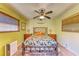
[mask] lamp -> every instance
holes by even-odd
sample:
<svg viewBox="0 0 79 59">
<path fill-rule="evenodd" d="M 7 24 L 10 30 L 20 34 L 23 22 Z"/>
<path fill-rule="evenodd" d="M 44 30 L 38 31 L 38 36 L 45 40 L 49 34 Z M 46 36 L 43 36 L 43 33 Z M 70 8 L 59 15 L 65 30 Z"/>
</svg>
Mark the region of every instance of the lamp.
<svg viewBox="0 0 79 59">
<path fill-rule="evenodd" d="M 43 16 L 38 17 L 41 19 L 42 19 L 46 18 Z"/>
</svg>

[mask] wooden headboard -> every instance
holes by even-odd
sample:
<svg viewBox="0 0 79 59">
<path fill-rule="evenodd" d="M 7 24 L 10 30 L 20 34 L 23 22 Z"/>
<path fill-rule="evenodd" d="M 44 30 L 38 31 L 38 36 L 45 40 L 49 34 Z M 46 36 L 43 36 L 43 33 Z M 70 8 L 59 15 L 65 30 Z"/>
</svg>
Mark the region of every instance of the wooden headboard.
<svg viewBox="0 0 79 59">
<path fill-rule="evenodd" d="M 33 34 L 24 34 L 24 40 L 25 40 Z"/>
<path fill-rule="evenodd" d="M 53 40 L 54 38 L 56 42 L 57 41 L 56 36 L 56 34 L 48 34 Z M 24 34 L 24 40 L 25 40 L 33 34 Z"/>
<path fill-rule="evenodd" d="M 53 40 L 54 38 L 56 42 L 57 41 L 57 37 L 56 34 L 48 34 Z"/>
</svg>

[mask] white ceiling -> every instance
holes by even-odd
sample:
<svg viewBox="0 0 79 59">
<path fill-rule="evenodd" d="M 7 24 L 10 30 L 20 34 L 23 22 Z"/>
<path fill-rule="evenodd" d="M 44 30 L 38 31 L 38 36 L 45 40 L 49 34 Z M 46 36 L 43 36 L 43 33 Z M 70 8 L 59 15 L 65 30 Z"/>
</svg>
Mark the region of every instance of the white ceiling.
<svg viewBox="0 0 79 59">
<path fill-rule="evenodd" d="M 11 4 L 15 9 L 16 7 L 16 11 L 17 10 L 29 19 L 32 19 L 34 16 L 39 15 L 35 12 L 33 11 L 36 10 L 37 10 L 41 8 L 45 8 L 47 12 L 48 11 L 52 10 L 54 12 L 48 16 L 52 17 L 52 19 L 55 18 L 55 17 L 60 15 L 72 7 L 74 4 L 68 3 L 13 3 Z"/>
</svg>

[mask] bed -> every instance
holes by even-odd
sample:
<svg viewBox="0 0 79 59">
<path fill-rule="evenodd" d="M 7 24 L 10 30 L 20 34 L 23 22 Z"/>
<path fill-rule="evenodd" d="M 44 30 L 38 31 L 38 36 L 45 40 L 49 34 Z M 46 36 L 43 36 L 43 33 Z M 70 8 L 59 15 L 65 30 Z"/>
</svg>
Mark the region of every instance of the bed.
<svg viewBox="0 0 79 59">
<path fill-rule="evenodd" d="M 24 41 L 22 47 L 23 49 L 22 54 L 26 56 L 28 55 L 31 56 L 57 56 L 58 54 L 57 43 L 56 38 L 56 34 L 48 34 L 50 35 L 43 33 L 45 32 L 40 32 L 42 31 L 36 32 L 34 30 L 34 34 L 28 35 L 30 34 L 25 34 L 24 37 Z"/>
</svg>

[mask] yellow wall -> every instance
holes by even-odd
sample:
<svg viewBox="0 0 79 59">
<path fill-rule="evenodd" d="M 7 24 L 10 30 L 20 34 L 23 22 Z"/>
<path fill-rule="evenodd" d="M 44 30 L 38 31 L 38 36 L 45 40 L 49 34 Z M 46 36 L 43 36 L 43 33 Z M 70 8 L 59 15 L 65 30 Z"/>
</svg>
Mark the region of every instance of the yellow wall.
<svg viewBox="0 0 79 59">
<path fill-rule="evenodd" d="M 33 27 L 47 27 L 48 29 L 48 34 L 55 34 L 55 33 L 54 20 L 45 19 L 41 21 L 37 19 L 30 19 L 27 23 L 26 28 L 27 26 L 26 30 L 26 34 L 27 33 L 33 33 Z M 43 23 L 44 24 L 39 24 L 39 23 Z M 29 31 L 30 32 L 28 32 L 28 31 Z"/>
<path fill-rule="evenodd" d="M 13 41 L 17 40 L 18 42 L 18 44 L 23 41 L 23 36 L 25 32 L 25 30 L 21 30 L 21 22 L 25 22 L 26 24 L 26 21 L 24 17 L 25 16 L 23 16 L 15 10 L 13 9 L 15 8 L 13 8 L 7 4 L 0 4 L 0 11 L 4 12 L 16 18 L 20 21 L 20 31 L 18 32 L 10 32 L 4 33 L 0 33 L 0 55 L 3 56 L 4 54 L 4 45 Z"/>
<path fill-rule="evenodd" d="M 79 14 L 79 4 L 77 4 L 69 10 L 65 12 L 62 16 L 62 20 L 63 19 L 73 16 L 77 14 Z"/>
<path fill-rule="evenodd" d="M 62 20 L 71 16 L 75 16 L 73 15 L 76 14 L 74 15 L 79 14 L 79 4 L 77 4 L 69 10 L 64 13 L 58 17 L 57 16 L 54 20 L 53 18 L 54 21 L 53 22 L 56 34 L 57 34 L 57 38 L 59 42 L 61 42 L 62 45 L 62 39 L 63 41 L 62 37 L 63 33 L 62 32 Z"/>
<path fill-rule="evenodd" d="M 60 17 L 58 17 L 54 19 L 55 30 L 57 37 L 57 41 L 59 41 L 60 43 L 61 38 L 62 30 L 61 32 L 62 28 L 62 19 L 61 21 Z"/>
<path fill-rule="evenodd" d="M 48 34 L 50 34 L 50 30 L 51 30 L 51 34 L 56 34 L 57 36 L 57 41 L 61 42 L 61 37 L 62 33 L 61 29 L 62 31 L 62 21 L 60 17 L 57 17 L 57 18 L 49 20 L 48 19 L 41 21 L 40 21 L 36 19 L 32 19 L 28 21 L 26 26 L 27 28 L 26 27 L 26 32 L 27 34 L 29 29 L 29 33 L 33 33 L 33 27 L 48 27 Z M 37 24 L 40 22 L 45 23 L 43 24 Z"/>
<path fill-rule="evenodd" d="M 68 49 L 74 53 L 74 54 L 79 55 L 79 33 L 75 32 L 67 32 L 63 31 L 62 34 L 62 38 L 60 42 L 63 42 L 61 44 Z M 62 15 L 61 19 L 65 19 L 69 17 L 75 16 L 75 15 L 79 14 L 79 4 L 76 4 L 73 8 L 67 11 Z"/>
</svg>

